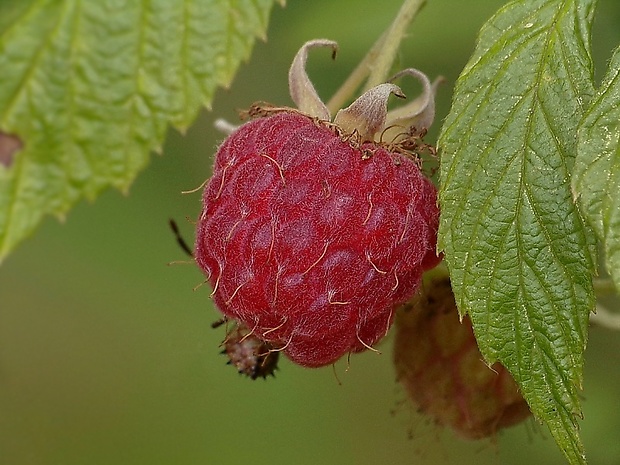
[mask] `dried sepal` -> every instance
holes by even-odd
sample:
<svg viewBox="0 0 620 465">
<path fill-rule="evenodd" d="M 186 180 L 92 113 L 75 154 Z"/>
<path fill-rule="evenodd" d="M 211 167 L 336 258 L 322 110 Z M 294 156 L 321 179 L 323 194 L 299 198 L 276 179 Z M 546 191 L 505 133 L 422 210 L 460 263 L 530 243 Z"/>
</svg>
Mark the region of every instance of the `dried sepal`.
<svg viewBox="0 0 620 465">
<path fill-rule="evenodd" d="M 357 132 L 363 141 L 370 141 L 374 140 L 374 135 L 385 127 L 387 113 L 387 102 L 390 95 L 393 94 L 401 98 L 405 98 L 405 96 L 400 88 L 393 84 L 385 83 L 372 88 L 363 94 L 348 107 L 339 111 L 336 115 L 334 122 L 337 125 L 344 131 L 350 133 Z"/>
<path fill-rule="evenodd" d="M 389 80 L 391 82 L 404 76 L 410 76 L 419 80 L 423 88 L 422 92 L 416 99 L 405 105 L 389 112 L 387 116 L 386 126 L 392 132 L 398 133 L 423 134 L 432 125 L 435 115 L 435 96 L 438 85 L 442 83 L 444 79 L 441 77 L 437 78 L 432 84 L 426 75 L 417 69 L 409 68 L 398 73 Z"/>
<path fill-rule="evenodd" d="M 300 111 L 306 114 L 326 121 L 330 121 L 330 113 L 327 107 L 320 98 L 308 76 L 305 68 L 309 49 L 317 47 L 330 47 L 332 50 L 332 57 L 335 57 L 338 47 L 337 43 L 333 41 L 325 39 L 316 39 L 307 42 L 300 48 L 293 61 L 289 71 L 289 90 L 292 100 Z"/>
</svg>

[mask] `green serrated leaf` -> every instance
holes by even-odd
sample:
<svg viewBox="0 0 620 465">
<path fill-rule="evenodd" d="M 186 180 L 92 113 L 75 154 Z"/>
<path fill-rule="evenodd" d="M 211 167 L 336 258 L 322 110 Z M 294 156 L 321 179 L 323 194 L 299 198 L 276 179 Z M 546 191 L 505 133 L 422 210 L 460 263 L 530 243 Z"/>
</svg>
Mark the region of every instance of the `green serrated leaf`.
<svg viewBox="0 0 620 465">
<path fill-rule="evenodd" d="M 604 256 L 606 267 L 615 284 L 616 289 L 620 290 L 620 113 L 620 48 L 617 48 L 613 56 L 606 75 L 578 131 L 578 151 L 572 180 L 574 194 L 578 200 L 583 213 L 594 229 L 603 246 Z"/>
<path fill-rule="evenodd" d="M 255 37 L 264 35 L 273 0 L 154 0 L 135 2 L 62 0 L 35 0 L 26 8 L 20 7 L 19 14 L 0 34 L 0 68 L 2 75 L 0 90 L 0 134 L 17 136 L 23 144 L 23 150 L 0 157 L 0 260 L 37 226 L 45 214 L 64 215 L 82 196 L 91 199 L 109 185 L 125 190 L 148 161 L 150 151 L 160 149 L 168 123 L 183 130 L 194 120 L 201 106 L 209 106 L 217 87 L 229 84 L 240 62 L 248 56 Z"/>
<path fill-rule="evenodd" d="M 441 165 L 441 217 L 439 247 L 445 252 L 459 310 L 470 315 L 482 353 L 489 362 L 498 360 L 512 372 L 534 414 L 548 425 L 555 439 L 572 465 L 586 462 L 576 420 L 580 415 L 578 391 L 582 381 L 583 353 L 586 344 L 588 316 L 593 307 L 591 238 L 574 204 L 569 184 L 576 151 L 576 128 L 593 91 L 589 38 L 595 0 L 523 0 L 510 2 L 483 26 L 476 51 L 457 82 L 453 105 L 440 135 Z"/>
</svg>

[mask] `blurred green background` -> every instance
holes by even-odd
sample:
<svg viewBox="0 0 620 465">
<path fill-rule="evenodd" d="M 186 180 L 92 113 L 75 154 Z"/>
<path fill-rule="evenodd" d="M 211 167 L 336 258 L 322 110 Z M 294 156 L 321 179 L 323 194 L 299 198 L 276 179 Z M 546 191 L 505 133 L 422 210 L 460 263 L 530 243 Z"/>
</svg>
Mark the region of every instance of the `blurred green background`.
<svg viewBox="0 0 620 465">
<path fill-rule="evenodd" d="M 176 218 L 190 243 L 193 239 L 192 225 L 184 219 L 198 215 L 201 194 L 182 195 L 180 191 L 198 187 L 209 174 L 214 150 L 222 137 L 211 128 L 216 117 L 237 121 L 236 111 L 259 99 L 288 105 L 287 68 L 298 47 L 306 40 L 323 37 L 339 41 L 341 50 L 335 63 L 319 50 L 310 57 L 309 71 L 319 92 L 327 99 L 399 10 L 400 0 L 371 1 L 290 0 L 286 8 L 275 7 L 266 43 L 257 43 L 250 62 L 242 67 L 229 90 L 219 90 L 211 112 L 204 112 L 185 136 L 170 130 L 162 157 L 157 155 L 126 196 L 109 190 L 93 204 L 82 202 L 62 224 L 51 218 L 0 267 L 0 463 L 9 465 L 148 464 L 432 464 L 436 463 L 517 464 L 561 464 L 565 462 L 546 429 L 532 421 L 500 434 L 495 440 L 471 443 L 439 430 L 414 413 L 394 380 L 390 337 L 381 345 L 382 355 L 371 353 L 353 356 L 348 370 L 345 362 L 336 365 L 340 386 L 331 368 L 304 370 L 282 359 L 276 379 L 251 381 L 238 375 L 218 352 L 225 330 L 209 328 L 218 315 L 211 304 L 207 287 L 191 290 L 204 279 L 192 264 L 167 266 L 167 262 L 185 259 L 167 225 L 168 217 Z M 442 73 L 448 80 L 439 92 L 438 123 L 429 140 L 434 140 L 441 121 L 448 111 L 452 86 L 473 49 L 477 30 L 504 2 L 497 0 L 429 0 L 404 44 L 400 58 L 402 67 L 416 66 L 432 77 Z M 582 433 L 591 464 L 619 464 L 620 334 L 593 327 L 586 356 Z M 595 26 L 594 41 L 598 78 L 604 69 L 606 58 L 620 41 L 620 1 L 601 1 Z"/>
</svg>

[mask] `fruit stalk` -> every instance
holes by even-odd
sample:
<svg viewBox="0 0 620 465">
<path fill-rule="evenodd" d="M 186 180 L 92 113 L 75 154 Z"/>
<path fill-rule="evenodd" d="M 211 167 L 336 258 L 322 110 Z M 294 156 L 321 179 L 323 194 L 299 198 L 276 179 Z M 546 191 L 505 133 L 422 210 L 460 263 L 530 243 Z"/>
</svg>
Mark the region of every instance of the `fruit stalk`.
<svg viewBox="0 0 620 465">
<path fill-rule="evenodd" d="M 401 42 L 404 37 L 409 25 L 421 8 L 426 2 L 426 0 L 405 0 L 395 19 L 387 32 L 387 37 L 382 46 L 376 61 L 371 69 L 369 77 L 365 87 L 365 91 L 385 81 L 387 77 L 396 55 Z"/>
<path fill-rule="evenodd" d="M 392 65 L 401 42 L 409 25 L 427 0 L 405 0 L 394 20 L 390 26 L 380 37 L 362 60 L 328 102 L 327 106 L 332 114 L 342 107 L 358 89 L 365 78 L 370 75 L 365 87 L 365 91 L 385 81 Z"/>
</svg>

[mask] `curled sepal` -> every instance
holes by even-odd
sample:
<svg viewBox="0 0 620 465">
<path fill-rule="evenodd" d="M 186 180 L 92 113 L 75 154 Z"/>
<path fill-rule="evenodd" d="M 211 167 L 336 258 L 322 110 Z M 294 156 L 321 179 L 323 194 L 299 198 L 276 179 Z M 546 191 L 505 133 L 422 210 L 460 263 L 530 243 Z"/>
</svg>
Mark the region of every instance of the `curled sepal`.
<svg viewBox="0 0 620 465">
<path fill-rule="evenodd" d="M 438 85 L 444 81 L 444 77 L 438 77 L 432 84 L 426 75 L 417 69 L 409 68 L 398 73 L 390 79 L 390 82 L 395 80 L 404 76 L 411 76 L 418 79 L 422 85 L 422 93 L 415 99 L 409 103 L 388 113 L 386 124 L 387 127 L 394 127 L 402 133 L 403 129 L 407 132 L 415 134 L 419 134 L 423 133 L 432 125 L 435 115 L 435 96 Z"/>
<path fill-rule="evenodd" d="M 330 113 L 326 106 L 320 98 L 308 76 L 305 69 L 308 53 L 311 48 L 320 47 L 332 47 L 332 57 L 335 58 L 338 46 L 336 42 L 325 39 L 315 39 L 305 43 L 296 54 L 289 71 L 289 89 L 292 100 L 300 111 L 308 115 L 313 116 L 326 121 L 330 121 Z"/>
<path fill-rule="evenodd" d="M 348 107 L 339 111 L 333 122 L 346 132 L 351 133 L 357 132 L 363 141 L 372 140 L 374 135 L 385 127 L 387 112 L 387 102 L 390 95 L 393 94 L 401 98 L 405 98 L 405 96 L 400 88 L 393 84 L 385 83 L 372 88 L 363 94 Z"/>
</svg>

